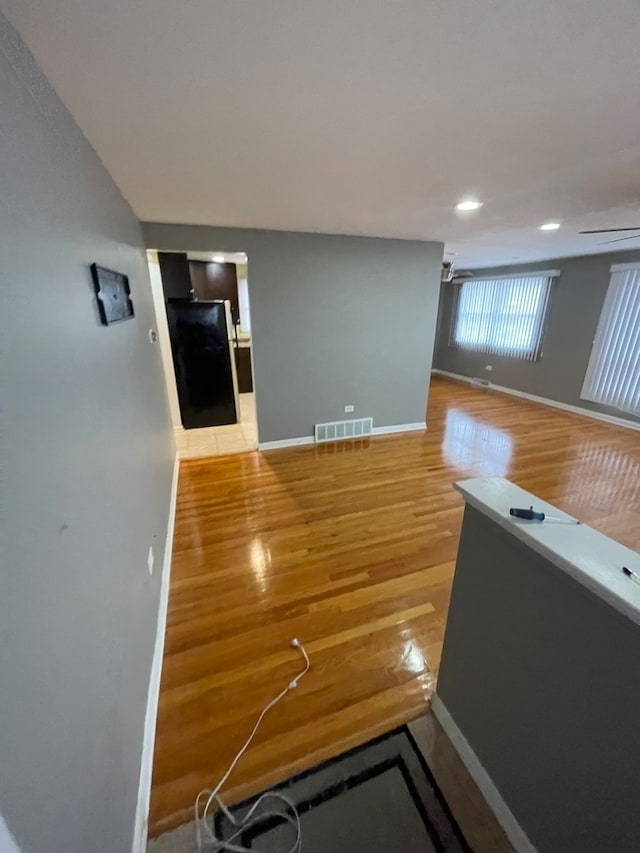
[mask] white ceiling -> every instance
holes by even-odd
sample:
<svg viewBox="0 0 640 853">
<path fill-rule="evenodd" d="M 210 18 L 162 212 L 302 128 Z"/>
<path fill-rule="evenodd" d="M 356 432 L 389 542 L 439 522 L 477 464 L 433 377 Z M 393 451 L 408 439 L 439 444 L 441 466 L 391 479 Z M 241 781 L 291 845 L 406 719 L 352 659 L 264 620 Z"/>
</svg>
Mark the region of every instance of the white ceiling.
<svg viewBox="0 0 640 853">
<path fill-rule="evenodd" d="M 578 237 L 579 228 L 640 225 L 640 4 L 634 0 L 274 0 L 0 0 L 1 4 L 141 219 L 150 220 L 445 240 L 457 267 L 529 260 L 612 249 L 640 247 L 640 238 L 602 247 L 602 237 Z M 468 193 L 485 201 L 481 211 L 461 217 L 452 205 Z M 558 232 L 538 232 L 536 225 L 555 218 L 564 224 Z"/>
</svg>

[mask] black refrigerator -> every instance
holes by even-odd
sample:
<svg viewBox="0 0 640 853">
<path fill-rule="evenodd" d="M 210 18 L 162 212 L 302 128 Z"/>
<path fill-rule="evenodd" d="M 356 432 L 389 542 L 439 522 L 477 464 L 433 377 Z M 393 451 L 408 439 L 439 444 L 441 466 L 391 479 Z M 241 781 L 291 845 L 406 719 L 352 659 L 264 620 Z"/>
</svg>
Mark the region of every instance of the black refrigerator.
<svg viewBox="0 0 640 853">
<path fill-rule="evenodd" d="M 170 298 L 167 302 L 167 316 L 183 426 L 187 429 L 233 424 L 237 422 L 237 382 L 235 374 L 235 364 L 232 356 L 233 334 L 228 303 L 221 301 L 193 301 Z"/>
</svg>

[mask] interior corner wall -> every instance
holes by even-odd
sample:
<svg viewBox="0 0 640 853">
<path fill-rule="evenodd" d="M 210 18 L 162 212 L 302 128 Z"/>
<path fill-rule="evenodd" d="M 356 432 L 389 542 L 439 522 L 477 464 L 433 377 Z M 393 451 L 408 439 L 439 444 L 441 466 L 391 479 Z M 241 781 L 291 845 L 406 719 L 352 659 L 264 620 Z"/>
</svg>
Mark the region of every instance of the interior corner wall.
<svg viewBox="0 0 640 853">
<path fill-rule="evenodd" d="M 141 227 L 98 158 L 6 19 L 0 15 L 0 187 L 1 388 L 2 494 L 2 568 L 0 574 L 0 808 L 4 838 L 13 836 L 23 853 L 71 853 L 94 850 L 116 853 L 132 850 L 147 698 L 155 637 L 174 460 L 174 451 L 159 349 L 148 341 L 154 315 Z M 135 318 L 106 328 L 101 325 L 88 266 L 93 262 L 129 275 Z M 146 555 L 153 545 L 156 569 L 150 577 Z"/>
<path fill-rule="evenodd" d="M 443 245 L 438 243 L 319 234 L 148 223 L 142 223 L 148 248 L 166 251 L 200 251 L 247 252 L 257 415 L 261 443 L 313 436 L 315 423 L 371 416 L 376 427 L 424 423 L 433 350 Z M 345 405 L 355 405 L 354 415 L 345 415 Z"/>
<path fill-rule="evenodd" d="M 540 270 L 558 269 L 562 272 L 553 282 L 541 357 L 533 363 L 506 357 L 469 352 L 449 345 L 456 285 L 442 283 L 438 326 L 433 367 L 468 377 L 488 378 L 492 383 L 573 406 L 638 422 L 640 418 L 613 408 L 581 399 L 580 395 L 599 319 L 609 284 L 611 264 L 640 262 L 640 251 L 634 250 L 559 259 L 523 265 L 477 270 L 475 274 L 484 276 Z M 493 366 L 491 373 L 485 370 L 487 363 Z"/>
<path fill-rule="evenodd" d="M 162 360 L 171 420 L 174 431 L 182 429 L 182 418 L 180 410 L 174 362 L 172 352 L 164 292 L 161 273 L 157 253 L 148 252 L 148 263 L 150 280 L 155 313 L 155 321 Z"/>
</svg>

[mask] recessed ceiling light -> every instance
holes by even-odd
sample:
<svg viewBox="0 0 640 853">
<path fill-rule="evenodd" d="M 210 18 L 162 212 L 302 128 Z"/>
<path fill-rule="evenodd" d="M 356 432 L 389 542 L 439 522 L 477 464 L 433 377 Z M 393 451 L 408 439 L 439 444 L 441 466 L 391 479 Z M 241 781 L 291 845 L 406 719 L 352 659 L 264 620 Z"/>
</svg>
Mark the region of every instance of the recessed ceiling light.
<svg viewBox="0 0 640 853">
<path fill-rule="evenodd" d="M 460 211 L 473 211 L 479 209 L 483 203 L 477 200 L 473 199 L 467 199 L 460 202 L 456 205 L 456 209 Z"/>
<path fill-rule="evenodd" d="M 223 263 L 225 262 L 225 258 L 223 255 L 217 254 L 212 257 L 213 262 L 218 263 Z"/>
<path fill-rule="evenodd" d="M 560 223 L 554 222 L 548 222 L 539 226 L 539 230 L 547 231 L 551 231 L 556 230 L 560 228 Z"/>
</svg>

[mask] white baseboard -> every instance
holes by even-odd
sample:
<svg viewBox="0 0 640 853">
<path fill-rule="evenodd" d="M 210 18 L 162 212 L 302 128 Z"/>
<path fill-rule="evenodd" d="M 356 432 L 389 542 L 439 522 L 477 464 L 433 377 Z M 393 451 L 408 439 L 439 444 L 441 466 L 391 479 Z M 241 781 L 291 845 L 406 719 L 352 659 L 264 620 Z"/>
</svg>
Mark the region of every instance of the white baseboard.
<svg viewBox="0 0 640 853">
<path fill-rule="evenodd" d="M 314 444 L 315 440 L 312 435 L 303 437 L 259 443 L 258 448 L 260 451 L 277 449 L 295 446 Z M 426 422 L 413 423 L 398 425 L 375 427 L 372 430 L 371 436 L 422 430 L 426 430 Z M 350 439 L 337 439 L 341 441 Z M 322 442 L 323 444 L 330 442 Z M 365 438 L 368 436 L 361 436 Z"/>
<path fill-rule="evenodd" d="M 564 403 L 500 385 L 494 384 L 490 382 L 486 385 L 477 383 L 474 378 L 444 370 L 433 368 L 432 373 L 477 386 L 524 399 L 561 410 L 631 429 L 640 431 L 640 423 L 623 418 Z"/>
<path fill-rule="evenodd" d="M 406 424 L 375 427 L 372 430 L 372 435 L 382 435 L 414 431 L 424 431 L 426 428 L 426 422 L 417 422 L 415 423 L 410 423 Z"/>
<path fill-rule="evenodd" d="M 148 821 L 156 724 L 167 615 L 172 552 L 174 532 L 180 459 L 176 453 L 173 473 L 163 562 L 156 635 L 150 675 L 143 741 L 138 794 L 132 848 L 132 853 L 144 853 L 147 843 Z"/>
<path fill-rule="evenodd" d="M 508 838 L 516 853 L 536 853 L 536 849 L 532 844 L 506 803 L 494 783 L 460 730 L 438 695 L 434 694 L 431 701 L 431 709 L 456 750 L 459 756 L 487 802 Z"/>
<path fill-rule="evenodd" d="M 305 436 L 302 437 L 264 442 L 260 442 L 258 446 L 259 451 L 278 449 L 296 446 L 308 445 L 316 442 L 313 436 Z"/>
<path fill-rule="evenodd" d="M 181 427 L 174 427 L 173 434 L 174 432 L 174 443 L 176 455 L 176 459 L 178 460 L 182 458 L 182 452 L 181 447 L 182 441 L 185 431 L 184 427 L 180 426 Z"/>
</svg>

